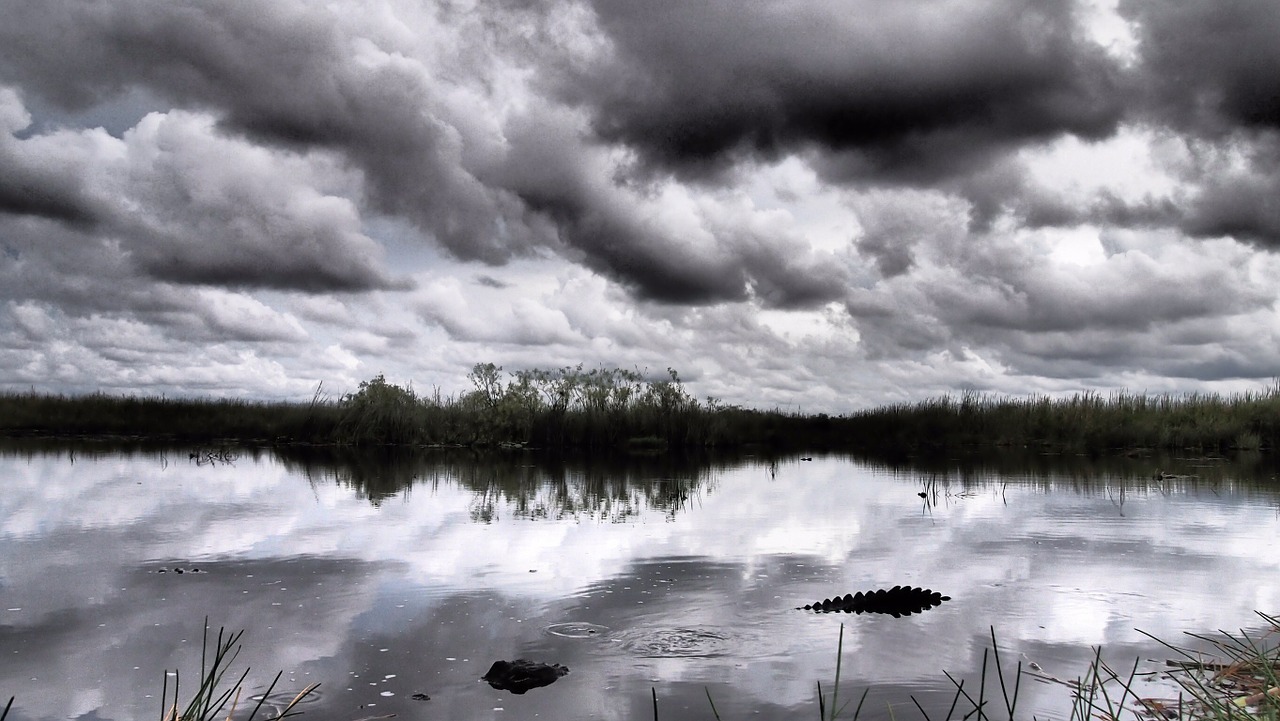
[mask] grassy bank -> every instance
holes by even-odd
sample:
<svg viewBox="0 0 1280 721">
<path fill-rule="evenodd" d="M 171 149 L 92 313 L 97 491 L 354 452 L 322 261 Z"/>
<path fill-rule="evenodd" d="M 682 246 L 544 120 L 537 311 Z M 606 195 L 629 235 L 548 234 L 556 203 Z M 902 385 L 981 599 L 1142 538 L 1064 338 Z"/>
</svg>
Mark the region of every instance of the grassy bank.
<svg viewBox="0 0 1280 721">
<path fill-rule="evenodd" d="M 1097 451 L 1138 448 L 1189 449 L 1205 452 L 1225 452 L 1231 450 L 1273 450 L 1280 446 L 1280 386 L 1273 386 L 1264 391 L 1225 396 L 1214 394 L 1159 395 L 1083 393 L 1060 399 L 1001 397 L 970 393 L 933 399 L 919 403 L 892 405 L 858 413 L 843 419 L 847 432 L 868 448 L 901 449 L 955 448 L 970 445 L 1026 445 L 1073 451 Z"/>
<path fill-rule="evenodd" d="M 1280 385 L 1260 392 L 1226 396 L 1213 394 L 1159 395 L 1085 393 L 1066 398 L 992 396 L 973 393 L 881 407 L 842 416 L 805 415 L 727 405 L 713 398 L 700 400 L 690 395 L 674 369 L 655 379 L 627 370 L 573 367 L 508 373 L 491 364 L 477 364 L 469 376 L 473 389 L 458 395 L 424 394 L 388 382 L 381 375 L 360 384 L 359 390 L 334 400 L 318 389 L 310 400 L 279 403 L 127 397 L 98 394 L 76 397 L 30 393 L 0 394 L 0 434 L 15 436 L 117 436 L 201 442 L 229 440 L 265 443 L 493 445 L 649 450 L 677 447 L 764 445 L 772 448 L 853 451 L 876 455 L 947 453 L 974 446 L 1021 446 L 1094 453 L 1133 448 L 1193 449 L 1202 453 L 1280 448 Z"/>
</svg>

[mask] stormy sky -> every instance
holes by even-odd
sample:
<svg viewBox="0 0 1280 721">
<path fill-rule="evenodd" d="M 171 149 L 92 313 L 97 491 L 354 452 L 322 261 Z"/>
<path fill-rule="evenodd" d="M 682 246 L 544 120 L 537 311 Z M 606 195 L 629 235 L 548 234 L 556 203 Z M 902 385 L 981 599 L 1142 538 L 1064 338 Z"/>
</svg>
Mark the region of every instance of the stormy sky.
<svg viewBox="0 0 1280 721">
<path fill-rule="evenodd" d="M 647 0 L 364 0 L 243 2 L 170 0 L 0 0 L 0 389 L 309 399 L 318 382 L 337 395 L 378 373 L 421 390 L 462 391 L 471 365 L 490 361 L 510 370 L 578 365 L 680 372 L 693 393 L 747 406 L 838 412 L 965 389 L 1016 394 L 1101 390 L 1229 392 L 1264 387 L 1280 374 L 1280 285 L 1280 5 L 1268 0 Z"/>
</svg>

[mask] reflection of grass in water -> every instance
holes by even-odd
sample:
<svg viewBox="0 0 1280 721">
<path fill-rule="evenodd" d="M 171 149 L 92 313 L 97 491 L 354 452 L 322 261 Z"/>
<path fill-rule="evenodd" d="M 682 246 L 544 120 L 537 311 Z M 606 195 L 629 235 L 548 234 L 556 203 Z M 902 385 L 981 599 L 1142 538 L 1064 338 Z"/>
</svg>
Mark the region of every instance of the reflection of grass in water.
<svg viewBox="0 0 1280 721">
<path fill-rule="evenodd" d="M 1167 699 L 1141 696 L 1135 688 L 1139 659 L 1127 673 L 1118 673 L 1103 660 L 1099 647 L 1083 676 L 1064 680 L 1044 674 L 1034 662 L 1025 672 L 1021 660 L 1012 671 L 1003 663 L 993 627 L 990 648 L 984 650 L 980 676 L 976 687 L 943 671 L 955 690 L 943 721 L 990 721 L 994 719 L 1018 719 L 1018 697 L 1024 676 L 1069 688 L 1072 698 L 1070 721 L 1117 721 L 1126 715 L 1138 721 L 1276 721 L 1280 716 L 1280 644 L 1265 641 L 1280 631 L 1280 618 L 1258 613 L 1272 627 L 1259 639 L 1242 630 L 1238 636 L 1223 632 L 1221 639 L 1195 634 L 1187 634 L 1207 645 L 1222 661 L 1205 661 L 1206 654 L 1178 647 L 1147 635 L 1186 660 L 1165 662 L 1176 671 L 1167 675 L 1176 682 L 1180 690 L 1177 698 Z M 819 721 L 842 719 L 850 702 L 839 704 L 844 629 L 842 623 L 838 643 L 836 669 L 829 702 L 820 681 L 817 685 Z M 864 690 L 850 718 L 858 719 L 870 688 Z M 914 696 L 909 698 L 926 721 L 936 721 Z M 654 721 L 660 721 L 656 688 L 651 688 Z M 717 721 L 722 720 L 708 689 L 704 688 L 712 714 Z M 988 678 L 993 673 L 1000 695 L 988 694 Z M 897 718 L 890 707 L 890 719 Z"/>
<path fill-rule="evenodd" d="M 202 643 L 200 686 L 183 710 L 179 711 L 180 675 L 175 669 L 171 705 L 169 701 L 168 671 L 165 675 L 162 696 L 162 721 L 213 721 L 230 702 L 226 717 L 228 721 L 235 714 L 249 669 L 245 669 L 231 687 L 222 688 L 224 677 L 240 651 L 239 641 L 244 632 L 227 633 L 220 628 L 210 656 L 208 623 L 206 618 Z M 318 682 L 304 688 L 274 717 L 279 719 L 298 714 L 294 707 L 319 687 Z M 260 710 L 265 700 L 271 695 L 283 672 L 281 670 L 275 677 L 267 689 L 259 698 L 246 720 L 252 721 Z"/>
</svg>

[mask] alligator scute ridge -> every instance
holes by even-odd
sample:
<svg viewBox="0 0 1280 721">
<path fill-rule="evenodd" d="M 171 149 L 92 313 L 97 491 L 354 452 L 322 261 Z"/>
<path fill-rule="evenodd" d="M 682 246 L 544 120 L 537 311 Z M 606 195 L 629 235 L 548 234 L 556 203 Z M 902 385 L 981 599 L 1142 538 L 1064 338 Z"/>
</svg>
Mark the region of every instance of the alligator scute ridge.
<svg viewBox="0 0 1280 721">
<path fill-rule="evenodd" d="M 796 610 L 810 610 L 820 613 L 842 612 L 847 613 L 878 613 L 891 615 L 895 618 L 925 611 L 952 599 L 938 592 L 918 587 L 899 586 L 887 590 L 883 589 L 835 597 L 801 607 Z"/>
</svg>

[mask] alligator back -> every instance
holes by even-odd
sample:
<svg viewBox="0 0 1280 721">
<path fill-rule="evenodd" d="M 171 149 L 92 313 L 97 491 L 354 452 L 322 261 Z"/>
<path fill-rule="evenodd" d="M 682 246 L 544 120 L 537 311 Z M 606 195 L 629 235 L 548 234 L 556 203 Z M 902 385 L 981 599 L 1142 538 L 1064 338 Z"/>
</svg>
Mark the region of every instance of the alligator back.
<svg viewBox="0 0 1280 721">
<path fill-rule="evenodd" d="M 933 590 L 916 587 L 895 586 L 889 590 L 881 589 L 836 597 L 800 607 L 796 610 L 810 610 L 820 613 L 842 612 L 847 613 L 878 613 L 891 615 L 895 618 L 925 611 L 939 605 L 951 598 Z"/>
</svg>

